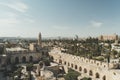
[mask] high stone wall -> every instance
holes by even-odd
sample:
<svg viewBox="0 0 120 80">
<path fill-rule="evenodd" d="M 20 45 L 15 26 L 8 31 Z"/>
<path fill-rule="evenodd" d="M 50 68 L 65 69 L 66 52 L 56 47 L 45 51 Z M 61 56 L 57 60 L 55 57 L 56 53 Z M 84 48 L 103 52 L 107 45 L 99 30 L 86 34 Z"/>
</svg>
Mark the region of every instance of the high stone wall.
<svg viewBox="0 0 120 80">
<path fill-rule="evenodd" d="M 64 65 L 68 67 L 69 68 L 71 68 L 81 73 L 82 73 L 83 76 L 88 76 L 92 78 L 94 80 L 119 80 L 120 78 L 120 71 L 116 71 L 109 68 L 111 67 L 115 64 L 110 63 L 108 66 L 108 63 L 103 62 L 90 59 L 84 58 L 85 57 L 80 57 L 64 53 L 62 53 L 58 50 L 57 52 L 57 49 L 54 49 L 48 54 L 53 57 L 54 61 L 62 65 Z"/>
</svg>

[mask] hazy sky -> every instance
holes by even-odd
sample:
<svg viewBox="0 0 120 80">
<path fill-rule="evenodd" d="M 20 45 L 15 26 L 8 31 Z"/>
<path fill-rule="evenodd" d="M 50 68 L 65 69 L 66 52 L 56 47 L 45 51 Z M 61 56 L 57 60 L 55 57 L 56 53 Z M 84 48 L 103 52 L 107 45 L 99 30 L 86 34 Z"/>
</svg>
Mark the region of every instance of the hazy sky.
<svg viewBox="0 0 120 80">
<path fill-rule="evenodd" d="M 44 37 L 53 37 L 60 36 L 67 37 L 71 37 L 77 34 L 79 37 L 96 36 L 100 35 L 101 34 L 111 34 L 115 33 L 120 34 L 120 0 L 0 0 L 0 37 L 5 36 L 13 36 L 18 37 L 16 36 L 27 37 L 36 37 L 39 32 L 41 32 Z"/>
</svg>

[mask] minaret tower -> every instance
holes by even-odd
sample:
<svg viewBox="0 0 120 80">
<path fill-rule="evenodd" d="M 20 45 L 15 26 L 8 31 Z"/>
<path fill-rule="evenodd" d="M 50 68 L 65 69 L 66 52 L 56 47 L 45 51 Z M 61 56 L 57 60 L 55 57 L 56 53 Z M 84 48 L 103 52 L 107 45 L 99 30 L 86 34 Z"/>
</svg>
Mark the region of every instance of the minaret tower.
<svg viewBox="0 0 120 80">
<path fill-rule="evenodd" d="M 38 38 L 38 44 L 41 48 L 42 44 L 41 37 L 41 33 L 39 33 Z"/>
</svg>

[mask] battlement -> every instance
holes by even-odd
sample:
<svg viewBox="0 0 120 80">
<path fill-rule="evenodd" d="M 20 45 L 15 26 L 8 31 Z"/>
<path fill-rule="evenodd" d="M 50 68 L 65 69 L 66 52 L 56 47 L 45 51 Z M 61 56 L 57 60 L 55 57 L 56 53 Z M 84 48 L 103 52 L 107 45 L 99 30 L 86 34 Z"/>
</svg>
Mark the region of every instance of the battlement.
<svg viewBox="0 0 120 80">
<path fill-rule="evenodd" d="M 113 63 L 109 63 L 109 64 L 106 62 L 99 61 L 91 59 L 86 58 L 73 55 L 64 53 L 59 54 L 61 53 L 57 54 L 55 52 L 53 56 L 56 56 L 58 60 L 59 59 L 60 59 L 64 61 L 65 59 L 65 61 L 68 60 L 72 62 L 75 61 L 79 63 L 84 63 L 96 66 L 97 67 L 106 68 L 110 67 L 110 68 L 114 66 L 114 64 Z"/>
</svg>

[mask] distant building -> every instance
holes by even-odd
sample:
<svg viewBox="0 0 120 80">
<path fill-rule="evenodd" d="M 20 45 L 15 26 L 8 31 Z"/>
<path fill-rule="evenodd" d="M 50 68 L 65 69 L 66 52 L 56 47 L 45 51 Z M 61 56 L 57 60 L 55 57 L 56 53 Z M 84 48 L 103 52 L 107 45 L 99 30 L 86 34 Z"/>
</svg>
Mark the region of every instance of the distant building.
<svg viewBox="0 0 120 80">
<path fill-rule="evenodd" d="M 3 39 L 0 39 L 0 43 L 3 43 Z"/>
<path fill-rule="evenodd" d="M 115 43 L 111 44 L 111 51 L 114 50 L 118 52 L 120 52 L 120 43 L 119 45 L 118 40 L 115 40 Z"/>
<path fill-rule="evenodd" d="M 98 37 L 98 39 L 103 41 L 110 40 L 118 40 L 118 35 L 116 34 L 112 34 L 114 35 L 102 35 Z"/>
<path fill-rule="evenodd" d="M 120 44 L 117 45 L 113 44 L 112 43 L 111 48 L 112 46 L 111 51 L 114 50 L 118 52 L 120 52 Z"/>
<path fill-rule="evenodd" d="M 36 53 L 37 49 L 37 44 L 35 43 L 31 43 L 29 47 L 30 52 L 31 51 L 35 51 Z"/>
<path fill-rule="evenodd" d="M 41 39 L 41 34 L 39 34 L 38 42 L 36 43 L 30 43 L 29 46 L 30 44 L 29 48 L 25 49 L 27 48 L 18 47 L 20 46 L 14 47 L 6 48 L 4 43 L 2 44 L 0 44 L 0 70 L 5 68 L 5 65 L 14 64 L 12 63 L 20 64 L 18 63 L 32 62 L 36 62 L 40 61 L 42 56 L 48 53 L 46 49 L 45 49 L 40 45 L 42 44 Z"/>
</svg>

